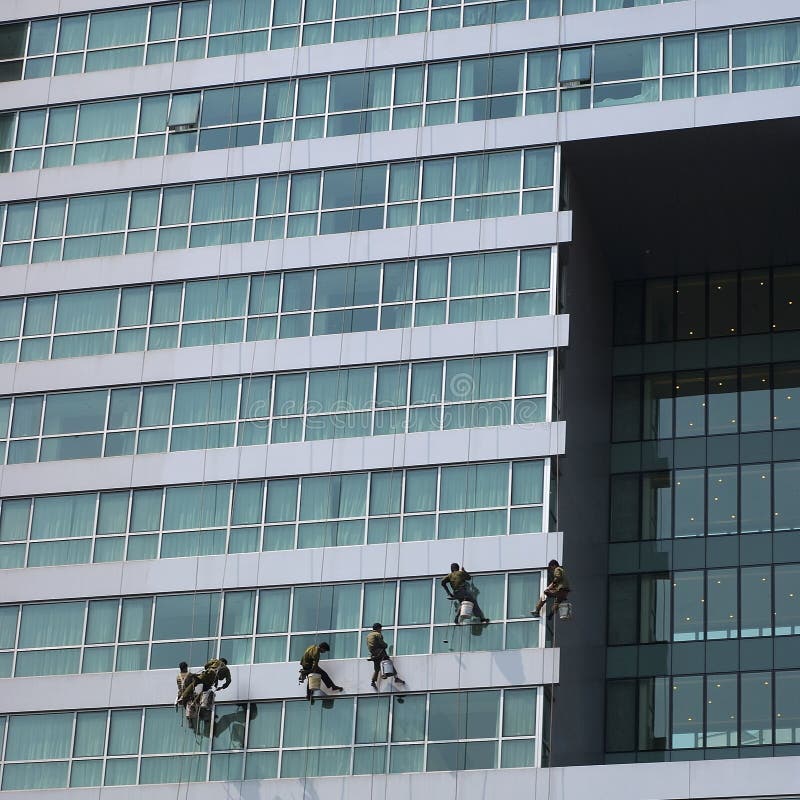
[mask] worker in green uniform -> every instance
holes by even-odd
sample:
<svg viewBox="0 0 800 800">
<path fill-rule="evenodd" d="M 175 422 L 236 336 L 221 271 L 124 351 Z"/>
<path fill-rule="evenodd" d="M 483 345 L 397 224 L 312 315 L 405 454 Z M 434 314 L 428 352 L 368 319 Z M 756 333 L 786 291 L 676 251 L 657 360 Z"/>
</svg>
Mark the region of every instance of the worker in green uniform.
<svg viewBox="0 0 800 800">
<path fill-rule="evenodd" d="M 488 623 L 489 619 L 485 617 L 477 602 L 475 595 L 470 586 L 471 575 L 456 562 L 450 564 L 450 573 L 441 580 L 441 584 L 450 599 L 460 601 L 468 601 L 473 603 L 473 615 L 478 618 L 483 623 Z M 459 624 L 459 617 L 460 609 L 457 607 L 455 617 L 455 624 Z"/>
<path fill-rule="evenodd" d="M 565 570 L 556 559 L 552 559 L 548 565 L 548 584 L 537 603 L 535 609 L 530 612 L 535 617 L 539 617 L 541 610 L 545 605 L 549 598 L 554 598 L 555 602 L 552 611 L 547 615 L 550 617 L 558 611 L 561 603 L 566 601 L 570 592 L 570 585 Z"/>
<path fill-rule="evenodd" d="M 210 659 L 199 674 L 189 673 L 184 680 L 184 688 L 177 702 L 184 704 L 192 698 L 198 685 L 202 685 L 202 692 L 218 688 L 217 684 L 221 681 L 225 683 L 219 689 L 226 689 L 231 683 L 232 677 L 226 658 Z"/>
<path fill-rule="evenodd" d="M 182 699 L 183 693 L 186 686 L 186 682 L 189 678 L 191 674 L 189 670 L 187 662 L 183 661 L 179 663 L 179 672 L 176 677 L 177 687 L 177 697 L 175 706 L 187 704 Z"/>
<path fill-rule="evenodd" d="M 310 674 L 316 674 L 320 675 L 322 681 L 328 689 L 339 692 L 343 691 L 343 687 L 336 685 L 332 680 L 326 671 L 319 666 L 319 662 L 322 654 L 330 651 L 330 645 L 324 641 L 316 645 L 309 646 L 304 652 L 300 662 L 300 682 L 306 680 Z M 307 688 L 307 699 L 312 700 L 312 695 L 311 690 Z"/>
<path fill-rule="evenodd" d="M 368 659 L 374 663 L 374 670 L 371 682 L 372 688 L 377 688 L 377 681 L 381 674 L 381 664 L 383 661 L 390 660 L 388 654 L 388 645 L 382 635 L 382 624 L 375 622 L 372 627 L 372 631 L 367 635 L 366 642 L 367 648 L 370 655 Z M 405 685 L 405 681 L 402 680 L 395 671 L 391 676 L 396 684 Z"/>
</svg>

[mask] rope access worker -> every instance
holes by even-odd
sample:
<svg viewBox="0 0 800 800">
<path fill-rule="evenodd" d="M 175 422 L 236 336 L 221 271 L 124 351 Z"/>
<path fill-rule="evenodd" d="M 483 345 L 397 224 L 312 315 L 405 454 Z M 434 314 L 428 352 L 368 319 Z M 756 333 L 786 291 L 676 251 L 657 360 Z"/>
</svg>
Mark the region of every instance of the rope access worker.
<svg viewBox="0 0 800 800">
<path fill-rule="evenodd" d="M 177 697 L 175 705 L 185 705 L 185 701 L 180 700 L 186 685 L 186 682 L 190 674 L 187 662 L 183 661 L 179 665 L 179 672 L 176 677 L 177 685 Z"/>
<path fill-rule="evenodd" d="M 464 569 L 459 567 L 459 564 L 454 562 L 450 566 L 451 572 L 441 580 L 441 584 L 450 599 L 460 601 L 468 601 L 473 603 L 473 614 L 480 619 L 481 623 L 487 623 L 490 621 L 483 613 L 478 604 L 474 593 L 470 586 L 471 575 Z M 460 612 L 457 607 L 455 617 L 455 624 L 459 624 L 459 618 Z"/>
<path fill-rule="evenodd" d="M 319 675 L 326 688 L 338 692 L 343 691 L 343 687 L 336 685 L 325 670 L 320 667 L 319 663 L 322 653 L 326 653 L 330 651 L 330 645 L 324 641 L 316 645 L 312 645 L 307 648 L 303 654 L 300 661 L 300 673 L 299 682 L 301 683 L 308 678 L 309 675 L 314 674 Z M 313 696 L 311 689 L 307 688 L 306 696 L 309 701 Z"/>
<path fill-rule="evenodd" d="M 226 689 L 231 683 L 232 678 L 226 659 L 220 658 L 207 661 L 203 669 L 199 674 L 189 673 L 184 682 L 184 688 L 178 700 L 179 703 L 185 703 L 192 699 L 198 684 L 202 685 L 202 692 L 206 692 L 213 688 L 217 690 L 217 685 L 221 680 L 225 683 L 219 689 Z"/>
<path fill-rule="evenodd" d="M 393 663 L 389 657 L 388 652 L 388 645 L 382 635 L 382 624 L 375 622 L 372 627 L 372 631 L 367 635 L 366 640 L 367 649 L 370 654 L 368 660 L 373 662 L 374 666 L 374 670 L 371 682 L 372 688 L 377 688 L 377 681 L 381 674 L 381 663 L 385 661 L 389 661 L 393 670 Z M 385 677 L 393 677 L 395 684 L 405 685 L 405 682 L 398 675 L 396 671 L 392 672 Z"/>
<path fill-rule="evenodd" d="M 547 616 L 552 617 L 558 610 L 561 603 L 567 601 L 570 590 L 570 585 L 565 570 L 556 559 L 552 559 L 548 564 L 548 583 L 534 609 L 530 613 L 535 617 L 539 617 L 541 610 L 545 605 L 549 598 L 554 598 L 555 602 L 553 608 Z"/>
</svg>

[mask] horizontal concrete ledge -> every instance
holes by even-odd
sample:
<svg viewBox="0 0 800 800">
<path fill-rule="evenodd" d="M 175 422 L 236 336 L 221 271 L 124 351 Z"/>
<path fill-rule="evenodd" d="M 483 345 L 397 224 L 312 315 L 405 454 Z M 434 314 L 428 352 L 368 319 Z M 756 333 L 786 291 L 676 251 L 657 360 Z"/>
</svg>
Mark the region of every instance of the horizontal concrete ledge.
<svg viewBox="0 0 800 800">
<path fill-rule="evenodd" d="M 521 797 L 536 800 L 608 800 L 708 800 L 719 798 L 771 798 L 796 796 L 800 791 L 800 756 L 752 759 L 534 769 L 508 769 L 418 773 L 206 783 L 108 787 L 89 789 L 4 792 L 4 800 L 62 800 L 67 797 L 85 800 L 174 800 L 176 796 L 194 800 L 217 800 L 221 797 L 235 797 L 239 800 L 315 800 L 320 797 L 329 800 L 407 800 L 414 798 L 445 800 L 483 800 L 502 797 Z"/>
<path fill-rule="evenodd" d="M 31 8 L 31 0 L 5 0 L 0 16 L 0 21 L 6 21 L 29 18 L 32 16 L 41 17 L 49 15 L 76 13 L 98 9 L 108 9 L 152 4 L 154 0 L 36 0 L 35 8 Z M 155 0 L 156 4 L 160 0 Z"/>
<path fill-rule="evenodd" d="M 301 475 L 523 458 L 547 457 L 565 452 L 566 422 L 546 422 L 530 424 L 283 444 L 279 444 L 174 453 L 16 465 L 0 467 L 0 497 L 40 495 L 45 487 L 51 493 L 87 491 Z"/>
<path fill-rule="evenodd" d="M 21 394 L 33 392 L 183 380 L 208 377 L 221 377 L 346 366 L 352 366 L 549 349 L 568 345 L 569 317 L 565 315 L 547 316 L 469 323 L 219 345 L 0 365 L 0 385 L 5 393 Z"/>
<path fill-rule="evenodd" d="M 687 0 L 683 2 L 529 20 L 496 25 L 461 28 L 383 38 L 320 45 L 74 75 L 9 82 L 5 86 L 0 108 L 17 108 L 160 91 L 218 85 L 228 83 L 376 67 L 510 51 L 534 49 L 786 19 L 797 15 L 795 0 Z M 150 4 L 145 0 L 37 0 L 35 16 Z M 0 21 L 30 18 L 31 10 L 25 0 L 4 0 Z"/>
<path fill-rule="evenodd" d="M 0 268 L 0 297 L 78 289 L 191 279 L 363 263 L 386 260 L 398 260 L 522 247 L 543 246 L 570 241 L 572 233 L 572 211 L 563 211 L 529 215 L 388 229 L 169 251 Z"/>
<path fill-rule="evenodd" d="M 653 103 L 645 103 L 560 113 L 558 137 L 559 142 L 600 139 L 610 137 L 683 130 L 796 117 L 800 101 L 800 87 L 793 87 Z"/>
<path fill-rule="evenodd" d="M 0 707 L 6 713 L 159 705 L 171 705 L 175 698 L 174 670 L 94 674 L 53 678 L 0 679 Z M 558 681 L 559 651 L 551 648 L 531 648 L 520 650 L 397 657 L 395 665 L 406 682 L 408 691 L 435 691 L 451 689 L 499 688 L 550 684 Z M 298 664 L 282 663 L 232 667 L 232 686 L 218 695 L 219 702 L 251 701 L 303 697 L 305 688 L 298 685 Z M 326 661 L 325 667 L 348 694 L 374 692 L 369 686 L 373 668 L 364 658 Z M 392 688 L 384 683 L 383 689 L 388 693 Z"/>
<path fill-rule="evenodd" d="M 202 591 L 356 581 L 438 576 L 447 572 L 447 566 L 454 560 L 468 564 L 474 571 L 478 565 L 481 573 L 536 569 L 544 569 L 551 558 L 560 560 L 562 555 L 562 533 L 552 532 L 475 538 L 278 551 L 218 556 L 3 570 L 3 602 L 32 602 L 40 600 Z"/>
<path fill-rule="evenodd" d="M 458 154 L 551 145 L 557 138 L 557 114 L 545 114 L 488 121 L 469 122 L 292 142 L 259 145 L 65 167 L 57 167 L 0 174 L 0 195 L 6 202 L 87 193 L 263 175 L 281 174 L 351 165 L 376 164 Z"/>
</svg>

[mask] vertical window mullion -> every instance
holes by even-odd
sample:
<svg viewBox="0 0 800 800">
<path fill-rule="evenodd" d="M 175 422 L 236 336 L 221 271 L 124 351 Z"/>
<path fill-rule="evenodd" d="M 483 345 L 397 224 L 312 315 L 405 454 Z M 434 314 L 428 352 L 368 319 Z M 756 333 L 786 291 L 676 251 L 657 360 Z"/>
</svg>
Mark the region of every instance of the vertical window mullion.
<svg viewBox="0 0 800 800">
<path fill-rule="evenodd" d="M 113 639 L 114 657 L 114 661 L 113 665 L 114 671 L 116 671 L 117 665 L 117 660 L 121 627 L 123 602 L 123 598 L 119 597 L 117 600 L 118 607 L 117 608 L 117 616 Z"/>
<path fill-rule="evenodd" d="M 142 758 L 145 721 L 145 715 L 146 707 L 142 707 L 140 715 L 140 720 L 139 743 L 136 759 L 137 759 L 137 786 L 140 782 Z"/>
<path fill-rule="evenodd" d="M 159 542 L 159 558 L 161 553 L 161 549 L 163 542 L 163 534 L 165 525 L 166 491 L 167 487 L 163 487 L 161 491 L 161 508 L 159 516 L 159 529 L 157 533 Z"/>
<path fill-rule="evenodd" d="M 44 418 L 45 420 L 47 401 L 50 393 L 42 393 L 42 407 L 37 438 L 37 449 L 36 462 L 38 463 L 40 459 L 43 438 Z"/>
</svg>

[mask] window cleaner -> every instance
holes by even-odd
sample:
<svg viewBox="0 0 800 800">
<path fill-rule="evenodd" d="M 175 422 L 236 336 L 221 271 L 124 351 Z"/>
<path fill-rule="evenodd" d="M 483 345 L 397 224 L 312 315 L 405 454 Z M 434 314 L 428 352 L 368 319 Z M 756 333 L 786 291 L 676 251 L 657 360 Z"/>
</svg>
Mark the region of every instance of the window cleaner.
<svg viewBox="0 0 800 800">
<path fill-rule="evenodd" d="M 226 659 L 213 659 L 205 663 L 203 670 L 199 673 L 191 673 L 186 662 L 180 662 L 177 679 L 178 687 L 178 697 L 175 704 L 176 708 L 182 706 L 185 711 L 185 716 L 191 728 L 195 729 L 198 718 L 209 721 L 215 698 L 215 690 L 220 681 L 225 681 L 221 689 L 227 688 L 231 682 L 231 675 Z M 200 693 L 195 692 L 199 685 Z"/>
<path fill-rule="evenodd" d="M 330 645 L 324 641 L 316 645 L 312 645 L 307 648 L 300 659 L 299 684 L 307 680 L 306 699 L 313 702 L 314 692 L 320 690 L 320 680 L 326 688 L 336 692 L 343 692 L 343 687 L 336 685 L 325 670 L 319 666 L 321 655 L 330 651 Z"/>
<path fill-rule="evenodd" d="M 226 658 L 211 659 L 205 664 L 203 670 L 199 673 L 188 672 L 188 667 L 185 662 L 181 662 L 180 669 L 187 667 L 187 671 L 183 680 L 183 689 L 179 695 L 176 705 L 184 705 L 187 710 L 187 717 L 189 717 L 189 707 L 199 703 L 199 707 L 210 709 L 213 704 L 214 690 L 218 688 L 223 689 L 227 688 L 231 683 L 232 677 Z M 202 687 L 198 696 L 195 692 L 198 686 Z M 218 684 L 224 680 L 224 684 L 219 688 Z M 203 699 L 205 695 L 205 706 L 203 706 Z"/>
<path fill-rule="evenodd" d="M 454 562 L 450 566 L 451 572 L 441 580 L 441 584 L 450 599 L 457 602 L 454 623 L 459 624 L 463 621 L 467 622 L 476 616 L 484 625 L 490 621 L 483 613 L 477 602 L 475 589 L 470 585 L 471 575 L 464 569 L 459 567 L 459 564 Z"/>
<path fill-rule="evenodd" d="M 367 660 L 372 661 L 374 665 L 374 670 L 371 682 L 371 687 L 378 689 L 377 682 L 379 678 L 386 679 L 393 678 L 395 684 L 406 685 L 404 681 L 398 676 L 393 663 L 388 654 L 388 646 L 382 634 L 382 624 L 377 622 L 372 625 L 372 631 L 367 635 L 366 642 L 367 648 L 370 655 Z"/>
<path fill-rule="evenodd" d="M 179 672 L 176 677 L 177 685 L 177 696 L 175 704 L 176 708 L 180 705 L 186 705 L 181 699 L 183 692 L 186 687 L 186 682 L 190 674 L 187 662 L 183 661 L 179 665 Z"/>
<path fill-rule="evenodd" d="M 547 615 L 550 619 L 557 611 L 561 620 L 570 620 L 572 613 L 572 606 L 567 597 L 571 590 L 565 569 L 561 566 L 557 560 L 553 559 L 548 563 L 548 584 L 541 596 L 536 606 L 530 613 L 535 617 L 539 617 L 541 611 L 550 597 L 555 599 L 552 611 Z"/>
</svg>

